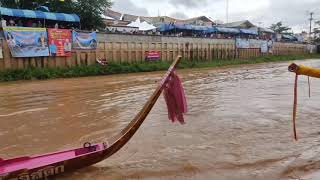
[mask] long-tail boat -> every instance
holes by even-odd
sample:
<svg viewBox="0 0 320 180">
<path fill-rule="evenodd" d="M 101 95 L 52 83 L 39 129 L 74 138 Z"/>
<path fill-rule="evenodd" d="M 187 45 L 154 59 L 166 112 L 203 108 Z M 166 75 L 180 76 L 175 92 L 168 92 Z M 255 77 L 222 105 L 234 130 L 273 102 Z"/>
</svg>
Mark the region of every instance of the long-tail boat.
<svg viewBox="0 0 320 180">
<path fill-rule="evenodd" d="M 133 136 L 139 128 L 146 118 L 155 104 L 164 89 L 176 67 L 180 61 L 181 56 L 178 56 L 173 63 L 154 92 L 143 107 L 142 109 L 130 123 L 117 135 L 108 139 L 108 141 L 98 144 L 85 143 L 83 147 L 78 148 L 65 151 L 62 151 L 49 154 L 31 157 L 22 157 L 5 160 L 0 158 L 0 180 L 31 180 L 46 179 L 49 177 L 72 171 L 95 164 L 104 160 L 112 155 L 122 148 Z"/>
</svg>

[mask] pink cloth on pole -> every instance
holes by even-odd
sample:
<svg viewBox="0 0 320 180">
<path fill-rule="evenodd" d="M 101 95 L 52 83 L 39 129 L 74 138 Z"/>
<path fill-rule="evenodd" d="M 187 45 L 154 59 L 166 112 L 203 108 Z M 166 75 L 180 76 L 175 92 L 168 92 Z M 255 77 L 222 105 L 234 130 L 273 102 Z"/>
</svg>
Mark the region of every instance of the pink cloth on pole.
<svg viewBox="0 0 320 180">
<path fill-rule="evenodd" d="M 187 103 L 184 89 L 182 83 L 180 79 L 177 75 L 175 71 L 173 71 L 170 76 L 168 83 L 165 85 L 164 92 L 164 97 L 167 105 L 168 111 L 168 115 L 169 119 L 173 122 L 179 121 L 181 124 L 185 124 L 184 118 L 183 114 L 187 113 L 188 109 L 187 108 Z"/>
</svg>

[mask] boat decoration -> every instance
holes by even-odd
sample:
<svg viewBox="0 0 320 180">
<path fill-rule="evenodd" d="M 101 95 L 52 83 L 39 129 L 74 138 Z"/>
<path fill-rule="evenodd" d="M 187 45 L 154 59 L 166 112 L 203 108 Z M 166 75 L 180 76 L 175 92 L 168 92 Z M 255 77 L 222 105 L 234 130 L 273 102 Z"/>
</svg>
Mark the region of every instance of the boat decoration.
<svg viewBox="0 0 320 180">
<path fill-rule="evenodd" d="M 184 122 L 183 115 L 187 110 L 185 97 L 182 85 L 176 74 L 175 70 L 181 59 L 179 55 L 174 61 L 162 80 L 158 85 L 156 89 L 141 110 L 135 117 L 120 133 L 104 142 L 97 144 L 92 144 L 89 142 L 84 143 L 84 147 L 42 155 L 30 157 L 21 157 L 5 160 L 0 158 L 0 180 L 35 180 L 44 179 L 67 172 L 69 172 L 95 164 L 109 157 L 121 149 L 133 136 L 139 128 L 146 118 L 155 104 L 164 89 L 166 89 L 166 99 L 170 101 L 168 108 L 170 111 L 169 116 L 173 122 L 177 118 L 180 122 Z"/>
</svg>

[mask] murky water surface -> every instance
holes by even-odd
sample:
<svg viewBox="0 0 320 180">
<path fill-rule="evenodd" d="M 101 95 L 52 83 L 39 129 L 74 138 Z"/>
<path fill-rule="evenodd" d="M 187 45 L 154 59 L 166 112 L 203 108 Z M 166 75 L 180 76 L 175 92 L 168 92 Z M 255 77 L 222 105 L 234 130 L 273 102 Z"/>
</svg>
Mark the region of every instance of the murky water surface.
<svg viewBox="0 0 320 180">
<path fill-rule="evenodd" d="M 320 166 L 320 113 L 319 109 L 320 95 L 320 79 L 311 79 L 312 97 L 308 98 L 307 77 L 301 77 L 299 82 L 299 106 L 298 121 L 299 143 L 292 140 L 292 111 L 294 75 L 286 71 L 288 63 L 275 63 L 218 69 L 183 70 L 179 71 L 185 85 L 190 111 L 186 117 L 188 123 L 184 126 L 171 124 L 168 120 L 165 103 L 161 97 L 143 125 L 131 141 L 114 156 L 98 164 L 58 178 L 67 180 L 76 179 L 184 179 L 258 180 L 283 179 L 297 179 L 307 172 L 315 170 Z M 0 157 L 4 158 L 45 153 L 81 146 L 85 141 L 100 142 L 121 131 L 141 108 L 153 91 L 163 72 L 149 73 L 44 81 L 0 83 Z M 305 60 L 297 63 L 320 68 L 320 60 Z"/>
</svg>

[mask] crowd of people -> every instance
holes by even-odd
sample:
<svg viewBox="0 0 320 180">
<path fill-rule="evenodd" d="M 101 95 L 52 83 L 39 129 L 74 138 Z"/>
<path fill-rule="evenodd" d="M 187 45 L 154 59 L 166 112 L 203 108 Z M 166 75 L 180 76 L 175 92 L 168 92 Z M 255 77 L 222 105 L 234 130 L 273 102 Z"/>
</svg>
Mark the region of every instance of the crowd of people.
<svg viewBox="0 0 320 180">
<path fill-rule="evenodd" d="M 140 31 L 137 29 L 123 29 L 119 31 L 117 28 L 111 28 L 107 28 L 102 32 L 118 34 L 142 35 L 166 36 L 175 37 L 189 37 L 200 38 L 223 39 L 233 39 L 237 38 L 256 39 L 268 40 L 273 39 L 271 40 L 277 41 L 273 34 L 265 34 L 264 33 L 257 35 L 242 34 L 222 33 L 220 32 L 208 33 L 200 31 L 178 31 L 160 32 L 155 30 L 147 31 Z M 66 22 L 49 20 L 45 20 L 26 18 L 15 18 L 7 16 L 1 16 L 1 27 L 34 27 L 43 28 L 76 29 L 80 29 L 80 24 L 78 23 Z"/>
<path fill-rule="evenodd" d="M 5 18 L 1 18 L 1 23 L 2 27 L 6 27 L 8 26 L 12 27 L 16 26 L 19 27 L 42 27 L 45 25 L 39 20 L 37 21 L 29 19 L 30 20 L 17 19 L 11 18 L 7 20 Z"/>
<path fill-rule="evenodd" d="M 252 39 L 256 39 L 267 40 L 274 39 L 274 37 L 270 35 L 256 35 L 240 34 L 222 33 L 195 33 L 181 32 L 177 33 L 171 32 L 162 33 L 162 35 L 166 36 L 179 37 L 189 37 L 202 38 L 221 39 L 233 39 L 237 38 Z"/>
<path fill-rule="evenodd" d="M 45 20 L 26 18 L 16 18 L 4 16 L 2 16 L 1 19 L 1 28 L 9 26 L 12 27 L 32 27 L 37 28 L 35 27 L 42 28 L 51 28 L 70 29 L 75 29 L 79 28 L 79 24 L 77 23 L 65 22 L 59 21 L 59 22 L 51 20 Z"/>
<path fill-rule="evenodd" d="M 137 29 L 127 30 L 125 29 L 121 30 L 121 31 L 116 28 L 106 28 L 105 31 L 107 33 L 122 34 L 140 35 L 161 35 L 161 33 L 154 30 L 148 31 L 140 31 Z"/>
<path fill-rule="evenodd" d="M 140 31 L 136 29 L 129 29 L 127 30 L 122 28 L 122 30 L 118 30 L 117 28 L 113 27 L 107 27 L 105 30 L 106 33 L 118 34 L 122 34 L 143 35 L 152 35 L 159 36 L 180 37 L 186 37 L 201 38 L 222 39 L 233 39 L 238 38 L 253 39 L 257 39 L 266 40 L 275 39 L 273 35 L 271 34 L 267 34 L 263 33 L 258 35 L 242 34 L 227 33 L 223 33 L 219 32 L 209 33 L 198 31 L 175 31 L 161 32 L 153 30 L 151 31 Z"/>
</svg>

